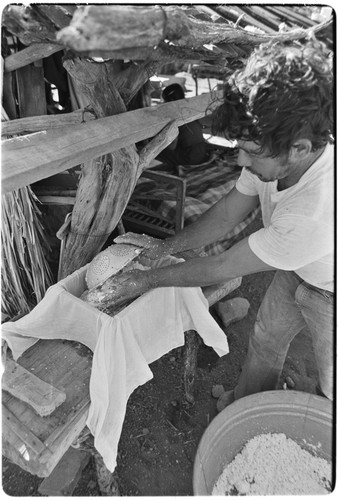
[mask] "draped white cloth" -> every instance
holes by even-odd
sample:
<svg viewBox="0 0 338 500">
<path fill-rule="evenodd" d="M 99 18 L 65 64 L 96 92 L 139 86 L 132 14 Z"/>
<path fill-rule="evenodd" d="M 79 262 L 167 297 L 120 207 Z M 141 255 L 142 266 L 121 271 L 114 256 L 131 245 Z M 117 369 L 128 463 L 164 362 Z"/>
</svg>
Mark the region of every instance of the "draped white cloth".
<svg viewBox="0 0 338 500">
<path fill-rule="evenodd" d="M 208 304 L 200 288 L 161 288 L 148 292 L 113 317 L 101 312 L 79 299 L 86 286 L 85 278 L 86 266 L 49 288 L 44 298 L 29 314 L 15 322 L 7 322 L 2 325 L 2 335 L 12 352 L 14 359 L 18 359 L 27 349 L 41 338 L 48 339 L 65 339 L 81 342 L 94 352 L 90 384 L 90 394 L 91 402 L 87 424 L 93 435 L 95 447 L 102 456 L 106 466 L 111 472 L 115 469 L 118 444 L 124 420 L 128 398 L 136 388 L 151 379 L 153 375 L 148 365 L 174 348 L 184 345 L 184 331 L 194 329 L 199 333 L 205 344 L 210 345 L 221 357 L 229 352 L 227 340 L 223 331 L 208 312 Z"/>
</svg>

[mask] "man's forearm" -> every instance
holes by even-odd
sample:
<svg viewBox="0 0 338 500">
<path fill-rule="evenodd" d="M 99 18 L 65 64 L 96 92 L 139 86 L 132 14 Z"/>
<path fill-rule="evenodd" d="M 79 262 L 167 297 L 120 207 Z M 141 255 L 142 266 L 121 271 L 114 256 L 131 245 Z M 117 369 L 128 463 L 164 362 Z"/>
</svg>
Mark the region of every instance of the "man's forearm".
<svg viewBox="0 0 338 500">
<path fill-rule="evenodd" d="M 203 286 L 220 283 L 232 278 L 234 276 L 228 276 L 225 268 L 222 264 L 222 260 L 217 256 L 211 256 L 213 257 L 196 258 L 174 265 L 151 270 L 145 272 L 145 276 L 149 289 L 161 287 L 167 287 L 171 286 L 180 287 L 188 287 Z"/>
<path fill-rule="evenodd" d="M 172 286 L 185 287 L 204 286 L 223 283 L 228 280 L 254 273 L 274 269 L 259 259 L 251 250 L 248 244 L 248 238 L 245 238 L 228 250 L 220 255 L 196 258 L 174 265 L 151 270 L 144 272 L 144 277 L 148 284 L 147 289 Z"/>
<path fill-rule="evenodd" d="M 237 277 L 257 272 L 274 269 L 262 261 L 252 252 L 248 244 L 248 238 L 245 238 L 227 251 L 217 256 L 212 256 L 195 258 L 178 264 L 155 269 L 145 270 L 141 270 L 137 269 L 113 276 L 110 280 L 109 286 L 110 294 L 110 301 L 113 297 L 115 303 L 124 301 L 139 296 L 148 291 L 160 287 L 201 287 L 220 284 Z"/>
<path fill-rule="evenodd" d="M 165 247 L 168 248 L 170 254 L 174 254 L 188 250 L 198 249 L 223 237 L 233 228 L 233 224 L 228 224 L 218 225 L 211 213 L 206 212 L 195 222 L 187 226 L 181 231 L 174 236 L 166 239 L 164 243 Z"/>
<path fill-rule="evenodd" d="M 197 249 L 213 242 L 223 237 L 229 232 L 249 214 L 258 204 L 258 197 L 244 195 L 238 192 L 234 187 L 230 192 L 207 211 L 200 216 L 198 220 L 187 226 L 181 231 L 174 236 L 170 237 L 163 242 L 164 248 L 171 254 L 179 253 L 186 250 Z"/>
</svg>

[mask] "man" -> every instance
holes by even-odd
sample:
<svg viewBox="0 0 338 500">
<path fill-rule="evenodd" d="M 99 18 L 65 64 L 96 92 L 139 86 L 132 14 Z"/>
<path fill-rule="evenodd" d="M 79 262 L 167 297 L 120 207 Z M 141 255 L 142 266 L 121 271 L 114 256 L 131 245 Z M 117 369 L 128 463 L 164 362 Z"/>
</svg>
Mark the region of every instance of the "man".
<svg viewBox="0 0 338 500">
<path fill-rule="evenodd" d="M 221 395 L 219 409 L 245 395 L 276 388 L 290 343 L 306 325 L 311 334 L 319 376 L 318 392 L 333 400 L 334 344 L 333 314 L 334 230 L 333 116 L 332 73 L 331 59 L 324 45 L 314 39 L 303 44 L 297 42 L 264 44 L 254 51 L 243 69 L 236 72 L 226 86 L 223 103 L 214 114 L 214 131 L 223 133 L 228 139 L 237 140 L 239 150 L 238 164 L 244 167 L 235 188 L 195 222 L 176 235 L 145 250 L 144 257 L 151 259 L 185 250 L 198 248 L 215 240 L 230 230 L 260 203 L 264 227 L 238 243 L 221 255 L 193 259 L 167 268 L 126 273 L 116 279 L 116 297 L 133 297 L 153 288 L 167 286 L 201 286 L 219 283 L 236 277 L 269 270 L 276 270 L 274 278 L 262 302 L 249 344 L 247 356 L 236 388 Z"/>
<path fill-rule="evenodd" d="M 180 165 L 196 165 L 206 162 L 208 158 L 208 145 L 203 136 L 203 130 L 202 126 L 198 120 L 194 121 L 179 127 L 179 135 L 170 145 L 159 154 L 158 158 L 175 166 Z M 183 99 L 185 98 L 185 94 L 181 84 L 175 83 L 164 88 L 162 95 L 164 102 L 170 102 Z"/>
</svg>

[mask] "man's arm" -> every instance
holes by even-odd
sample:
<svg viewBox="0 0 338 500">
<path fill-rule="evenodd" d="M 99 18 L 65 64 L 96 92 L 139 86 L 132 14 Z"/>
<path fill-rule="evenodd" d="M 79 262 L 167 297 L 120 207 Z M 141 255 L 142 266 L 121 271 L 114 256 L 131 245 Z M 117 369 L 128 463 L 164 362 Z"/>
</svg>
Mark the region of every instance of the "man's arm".
<svg viewBox="0 0 338 500">
<path fill-rule="evenodd" d="M 250 248 L 247 237 L 236 244 L 228 250 L 219 255 L 192 259 L 175 265 L 151 270 L 145 272 L 149 288 L 173 286 L 183 287 L 196 286 L 203 286 L 221 283 L 234 278 L 259 272 L 275 269 L 264 262 L 255 255 Z"/>
<path fill-rule="evenodd" d="M 109 299 L 116 303 L 139 296 L 151 289 L 161 287 L 201 287 L 209 285 L 219 284 L 234 278 L 263 271 L 273 270 L 276 269 L 266 264 L 253 253 L 248 244 L 248 238 L 245 238 L 225 252 L 219 255 L 192 259 L 185 262 L 147 271 L 135 270 L 113 277 L 110 284 L 111 294 Z"/>
<path fill-rule="evenodd" d="M 161 251 L 161 255 L 170 254 L 175 254 L 184 251 L 199 248 L 215 241 L 224 236 L 238 224 L 244 220 L 246 216 L 258 206 L 259 202 L 258 196 L 250 196 L 242 194 L 234 187 L 230 192 L 204 213 L 193 223 L 185 227 L 182 231 L 160 243 Z M 146 250 L 146 256 L 152 257 L 152 249 Z M 153 256 L 157 257 L 156 252 Z"/>
</svg>

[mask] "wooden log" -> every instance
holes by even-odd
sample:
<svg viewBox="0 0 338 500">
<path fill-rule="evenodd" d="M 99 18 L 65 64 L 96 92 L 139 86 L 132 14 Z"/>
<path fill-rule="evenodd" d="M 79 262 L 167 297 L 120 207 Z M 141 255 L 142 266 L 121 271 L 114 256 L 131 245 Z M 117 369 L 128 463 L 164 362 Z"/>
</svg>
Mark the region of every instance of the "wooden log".
<svg viewBox="0 0 338 500">
<path fill-rule="evenodd" d="M 42 482 L 39 486 L 38 491 L 41 496 L 68 496 L 70 497 L 75 489 L 83 471 L 90 459 L 90 454 L 80 450 L 76 450 L 70 447 L 66 452 L 50 475 L 42 481 Z"/>
<path fill-rule="evenodd" d="M 200 338 L 196 331 L 192 330 L 189 330 L 184 333 L 185 338 L 184 357 L 184 385 L 185 397 L 188 402 L 192 404 L 194 401 L 194 385 L 196 373 L 198 348 L 201 342 Z"/>
<path fill-rule="evenodd" d="M 186 15 L 183 9 L 175 6 L 163 7 L 116 6 L 108 5 L 92 5 L 79 8 L 75 13 L 70 25 L 57 32 L 57 41 L 77 52 L 115 50 L 128 48 L 155 47 L 162 41 L 167 40 L 176 46 L 201 48 L 206 44 L 216 44 L 234 43 L 254 46 L 265 41 L 274 40 L 289 40 L 307 37 L 309 32 L 300 28 L 286 33 L 277 33 L 268 35 L 253 33 L 225 24 L 202 21 Z M 323 29 L 331 22 L 326 21 L 315 26 L 315 31 Z"/>
<path fill-rule="evenodd" d="M 184 373 L 183 377 L 185 396 L 186 401 L 193 405 L 194 402 L 194 389 L 197 366 L 197 358 L 199 345 L 201 344 L 201 340 L 197 332 L 193 330 L 185 331 L 185 342 L 183 362 L 184 368 Z M 203 292 L 208 301 L 210 307 L 240 286 L 242 280 L 241 276 L 219 285 L 212 285 L 203 288 Z M 185 254 L 187 258 L 192 258 L 197 255 L 194 252 L 190 253 L 186 252 Z"/>
<path fill-rule="evenodd" d="M 7 192 L 28 185 L 100 156 L 156 135 L 171 121 L 176 120 L 177 127 L 205 116 L 205 110 L 221 96 L 221 92 L 216 92 L 182 100 L 120 114 L 61 129 L 49 130 L 38 133 L 6 140 L 2 144 L 2 191 Z"/>
<path fill-rule="evenodd" d="M 18 37 L 23 44 L 28 46 L 32 43 L 37 42 L 56 42 L 56 28 L 53 22 L 47 17 L 38 12 L 29 6 L 11 4 L 5 6 L 2 12 L 2 25 L 6 27 L 11 33 Z"/>
<path fill-rule="evenodd" d="M 77 52 L 100 49 L 106 50 L 111 47 L 114 50 L 131 47 L 135 48 L 140 47 L 155 47 L 164 37 L 164 28 L 166 21 L 166 16 L 164 11 L 160 7 L 142 8 L 131 6 L 114 6 L 113 10 L 108 6 L 103 5 L 101 9 L 92 9 L 86 6 L 78 8 L 74 15 L 70 25 L 59 32 L 57 38 L 60 43 L 71 48 Z M 86 37 L 87 43 L 83 41 Z"/>
<path fill-rule="evenodd" d="M 185 58 L 188 62 L 211 58 L 223 61 L 225 56 L 238 57 L 243 51 L 247 55 L 255 45 L 268 40 L 292 40 L 306 37 L 312 32 L 324 31 L 332 23 L 332 19 L 306 29 L 295 29 L 285 33 L 272 33 L 264 35 L 249 32 L 236 26 L 206 20 L 206 15 L 193 15 L 193 9 L 185 9 L 175 6 L 164 7 L 100 5 L 81 7 L 67 5 L 51 6 L 31 5 L 27 7 L 14 5 L 4 7 L 2 19 L 3 25 L 26 45 L 36 42 L 56 42 L 89 57 L 101 57 L 115 59 L 130 59 L 136 61 L 150 59 L 160 61 Z M 223 6 L 216 9 L 222 14 L 222 8 L 226 17 L 231 18 L 231 11 Z M 212 51 L 205 48 L 206 43 L 215 45 L 222 50 Z M 63 25 L 67 20 L 74 12 L 74 17 L 70 25 Z M 64 28 L 57 32 L 58 27 Z"/>
<path fill-rule="evenodd" d="M 6 57 L 4 61 L 4 69 L 5 73 L 7 73 L 18 69 L 36 61 L 38 61 L 55 53 L 63 49 L 61 45 L 54 43 L 35 43 L 21 50 Z"/>
<path fill-rule="evenodd" d="M 27 370 L 18 364 L 8 358 L 5 365 L 5 371 L 2 378 L 2 388 L 14 396 L 32 406 L 37 413 L 42 416 L 46 416 L 50 414 L 66 400 L 66 394 L 49 384 L 43 381 Z"/>
<path fill-rule="evenodd" d="M 1 136 L 11 136 L 19 134 L 24 134 L 53 129 L 67 127 L 73 125 L 84 123 L 88 121 L 96 119 L 94 112 L 88 108 L 83 108 L 70 113 L 59 114 L 55 115 L 42 115 L 33 117 L 29 117 L 11 120 L 1 123 Z"/>
</svg>

